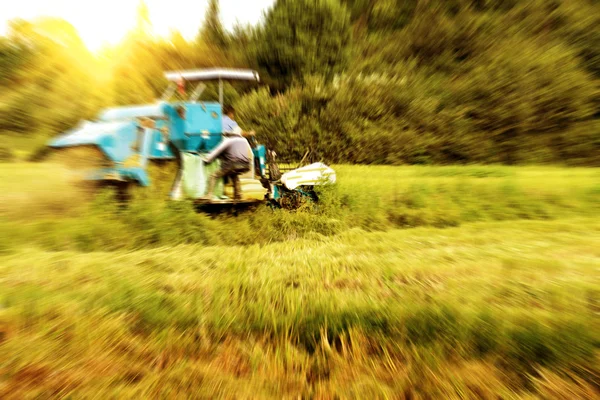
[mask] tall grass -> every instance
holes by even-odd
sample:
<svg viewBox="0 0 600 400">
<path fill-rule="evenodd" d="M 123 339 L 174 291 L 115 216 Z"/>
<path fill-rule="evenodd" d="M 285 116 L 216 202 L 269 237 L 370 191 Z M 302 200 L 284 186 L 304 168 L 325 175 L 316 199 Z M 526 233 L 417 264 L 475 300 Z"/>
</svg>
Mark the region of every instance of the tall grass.
<svg viewBox="0 0 600 400">
<path fill-rule="evenodd" d="M 545 220 L 600 215 L 600 172 L 595 169 L 536 167 L 403 167 L 337 166 L 338 182 L 335 186 L 321 189 L 319 203 L 295 212 L 272 210 L 265 206 L 236 218 L 224 215 L 215 218 L 197 213 L 190 202 L 173 203 L 166 200 L 173 175 L 157 168 L 153 187 L 133 189 L 133 198 L 125 208 L 119 207 L 110 191 L 98 194 L 91 202 L 65 188 L 62 176 L 50 169 L 38 179 L 42 186 L 34 197 L 22 196 L 40 186 L 22 179 L 28 172 L 36 177 L 40 170 L 27 164 L 18 164 L 16 169 L 0 169 L 5 178 L 3 199 L 4 217 L 0 224 L 4 252 L 21 246 L 36 246 L 51 250 L 108 251 L 120 249 L 137 249 L 181 244 L 226 245 L 262 244 L 318 235 L 328 236 L 353 228 L 373 231 L 424 226 L 451 227 L 471 222 L 513 220 Z"/>
<path fill-rule="evenodd" d="M 60 186 L 61 176 L 28 164 L 2 166 L 3 210 L 0 235 L 0 398 L 56 397 L 149 398 L 392 398 L 517 398 L 528 397 L 594 398 L 598 393 L 600 328 L 598 266 L 600 183 L 598 170 L 539 167 L 387 167 L 337 166 L 338 184 L 320 190 L 320 201 L 295 213 L 263 207 L 239 216 L 198 214 L 189 202 L 165 202 L 170 180 L 159 178 L 154 188 L 134 190 L 126 208 L 114 200 L 112 191 L 103 191 L 92 199 L 68 195 L 68 186 Z M 4 200 L 37 188 L 44 188 L 26 202 Z"/>
<path fill-rule="evenodd" d="M 367 233 L 357 228 L 336 235 L 262 245 L 236 246 L 180 245 L 147 250 L 85 253 L 21 250 L 0 257 L 0 369 L 0 394 L 2 398 L 86 396 L 117 398 L 203 397 L 220 398 L 381 398 L 393 396 L 419 398 L 520 398 L 532 395 L 551 398 L 557 391 L 581 398 L 597 395 L 599 333 L 597 268 L 599 259 L 600 224 L 588 218 L 553 221 L 484 222 L 450 229 L 422 228 Z"/>
</svg>

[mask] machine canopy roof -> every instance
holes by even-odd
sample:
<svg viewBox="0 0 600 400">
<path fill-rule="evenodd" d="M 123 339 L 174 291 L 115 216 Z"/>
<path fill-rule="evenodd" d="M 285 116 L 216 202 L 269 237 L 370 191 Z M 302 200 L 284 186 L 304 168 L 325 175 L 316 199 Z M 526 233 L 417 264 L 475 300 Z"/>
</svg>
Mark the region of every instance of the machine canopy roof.
<svg viewBox="0 0 600 400">
<path fill-rule="evenodd" d="M 244 80 L 259 81 L 260 79 L 258 74 L 255 70 L 241 69 L 214 68 L 216 69 L 201 69 L 193 70 L 171 71 L 165 72 L 166 79 L 172 82 L 176 82 L 181 78 L 190 82 L 197 81 L 220 80 Z"/>
</svg>

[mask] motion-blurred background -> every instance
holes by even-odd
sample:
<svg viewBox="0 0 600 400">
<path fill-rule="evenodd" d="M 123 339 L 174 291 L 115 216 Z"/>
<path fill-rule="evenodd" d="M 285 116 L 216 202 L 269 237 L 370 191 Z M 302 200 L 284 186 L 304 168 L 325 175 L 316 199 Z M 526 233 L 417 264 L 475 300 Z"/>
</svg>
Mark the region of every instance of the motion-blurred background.
<svg viewBox="0 0 600 400">
<path fill-rule="evenodd" d="M 160 96 L 166 85 L 162 72 L 166 70 L 220 66 L 258 69 L 268 88 L 256 91 L 227 87 L 226 101 L 237 106 L 240 121 L 251 127 L 281 155 L 300 158 L 309 147 L 327 161 L 394 164 L 465 163 L 557 163 L 599 165 L 599 113 L 600 39 L 598 2 L 591 0 L 439 0 L 341 0 L 164 2 L 131 0 L 116 2 L 37 1 L 1 2 L 0 17 L 4 31 L 0 39 L 0 126 L 2 158 L 23 157 L 39 144 L 110 105 L 145 104 Z M 214 89 L 204 95 L 216 96 Z"/>
<path fill-rule="evenodd" d="M 596 399 L 600 398 L 600 72 L 600 2 L 594 0 L 107 0 L 0 0 L 0 398 L 232 399 Z M 167 86 L 163 71 L 213 67 L 248 68 L 259 71 L 262 84 L 225 84 L 225 105 L 234 105 L 240 125 L 286 161 L 324 161 L 336 171 L 336 184 L 319 189 L 318 202 L 307 202 L 290 211 L 261 206 L 238 215 L 197 213 L 190 201 L 166 200 L 179 166 L 150 162 L 151 187 L 132 185 L 129 202 L 119 202 L 113 191 L 83 186 L 78 173 L 94 154 L 83 151 L 42 159 L 50 139 L 110 106 L 154 103 Z M 201 99 L 217 101 L 217 87 L 210 83 Z"/>
</svg>

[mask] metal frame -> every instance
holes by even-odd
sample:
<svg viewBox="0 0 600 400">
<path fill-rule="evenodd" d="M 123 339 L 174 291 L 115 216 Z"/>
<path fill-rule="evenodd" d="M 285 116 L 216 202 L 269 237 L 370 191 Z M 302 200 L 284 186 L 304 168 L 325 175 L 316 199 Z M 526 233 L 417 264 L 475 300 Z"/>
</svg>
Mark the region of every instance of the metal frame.
<svg viewBox="0 0 600 400">
<path fill-rule="evenodd" d="M 171 98 L 174 93 L 176 89 L 176 84 L 172 82 L 171 82 L 167 88 L 166 88 L 161 97 L 161 101 L 167 101 Z"/>
<path fill-rule="evenodd" d="M 180 78 L 190 82 L 198 81 L 219 80 L 241 80 L 260 81 L 259 75 L 256 71 L 247 69 L 238 69 L 216 68 L 212 69 L 183 70 L 179 71 L 168 71 L 163 74 L 169 82 L 177 82 Z"/>
<path fill-rule="evenodd" d="M 190 96 L 190 101 L 192 102 L 196 102 L 199 98 L 203 92 L 206 88 L 206 86 L 204 83 L 200 82 L 196 87 Z"/>
<path fill-rule="evenodd" d="M 181 70 L 182 71 L 168 71 L 164 73 L 165 78 L 172 83 L 163 95 L 163 100 L 170 98 L 175 90 L 176 82 L 181 79 L 189 82 L 218 80 L 219 88 L 219 103 L 223 108 L 224 97 L 223 80 L 243 80 L 260 82 L 260 78 L 257 71 L 246 69 L 237 69 L 215 68 L 213 69 Z M 196 101 L 202 92 L 196 94 L 200 86 L 199 84 L 190 98 L 191 101 Z M 196 97 L 192 100 L 192 96 Z"/>
</svg>

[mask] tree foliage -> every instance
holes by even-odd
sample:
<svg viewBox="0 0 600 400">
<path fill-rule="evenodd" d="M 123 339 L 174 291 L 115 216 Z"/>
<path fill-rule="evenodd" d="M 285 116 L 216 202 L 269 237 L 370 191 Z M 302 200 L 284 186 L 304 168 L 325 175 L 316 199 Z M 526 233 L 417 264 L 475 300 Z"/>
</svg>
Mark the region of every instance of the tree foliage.
<svg viewBox="0 0 600 400">
<path fill-rule="evenodd" d="M 205 17 L 200 35 L 200 39 L 206 43 L 221 48 L 226 48 L 228 41 L 227 35 L 220 19 L 220 9 L 219 0 L 209 0 L 208 8 Z"/>
<path fill-rule="evenodd" d="M 306 100 L 316 88 L 307 81 L 295 84 L 283 95 L 276 95 L 277 101 L 292 109 L 301 109 L 299 114 L 272 113 L 265 121 L 248 120 L 249 124 L 271 138 L 277 134 L 277 127 L 283 124 L 288 127 L 283 140 L 275 144 L 280 153 L 292 159 L 304 153 L 305 148 L 317 149 L 322 158 L 334 162 L 385 163 L 446 163 L 491 162 L 514 163 L 541 162 L 585 164 L 600 164 L 599 83 L 595 66 L 595 38 L 599 31 L 597 4 L 580 0 L 542 1 L 414 1 L 345 1 L 355 28 L 355 40 L 351 47 L 353 61 L 335 83 L 321 85 L 320 93 L 326 93 L 318 104 Z M 263 92 L 261 100 L 267 111 L 270 100 Z M 244 97 L 238 107 L 246 114 Z"/>
<path fill-rule="evenodd" d="M 271 11 L 267 14 L 265 23 L 258 35 L 256 46 L 256 61 L 258 65 L 270 78 L 269 83 L 277 89 L 284 89 L 290 85 L 294 79 L 301 79 L 306 75 L 318 73 L 328 78 L 345 67 L 347 60 L 347 52 L 350 39 L 350 21 L 348 11 L 336 0 L 277 0 Z"/>
<path fill-rule="evenodd" d="M 189 41 L 176 31 L 164 38 L 153 35 L 147 7 L 142 2 L 132 31 L 120 44 L 93 55 L 86 50 L 73 27 L 61 20 L 13 21 L 6 37 L 0 37 L 0 132 L 24 135 L 54 135 L 95 114 L 100 108 L 117 104 L 149 103 L 157 99 L 166 86 L 162 71 L 187 68 L 232 67 L 259 69 L 265 87 L 256 90 L 245 84 L 225 85 L 225 103 L 235 103 L 243 127 L 256 130 L 260 139 L 284 158 L 299 159 L 310 149 L 312 158 L 335 162 L 378 163 L 563 163 L 600 166 L 600 3 L 592 0 L 277 0 L 258 26 L 238 26 L 230 33 L 223 28 L 219 16 L 219 1 L 211 0 L 197 39 Z M 217 86 L 208 84 L 203 99 L 217 100 Z"/>
<path fill-rule="evenodd" d="M 51 18 L 45 18 L 32 23 L 24 21 L 16 21 L 10 26 L 7 38 L 3 42 L 2 60 L 3 68 L 2 76 L 3 84 L 0 93 L 0 130 L 29 134 L 36 132 L 56 133 L 71 127 L 83 116 L 88 116 L 100 98 L 94 91 L 95 75 L 89 64 L 93 64 L 92 57 L 83 44 L 72 26 L 64 21 Z"/>
</svg>

